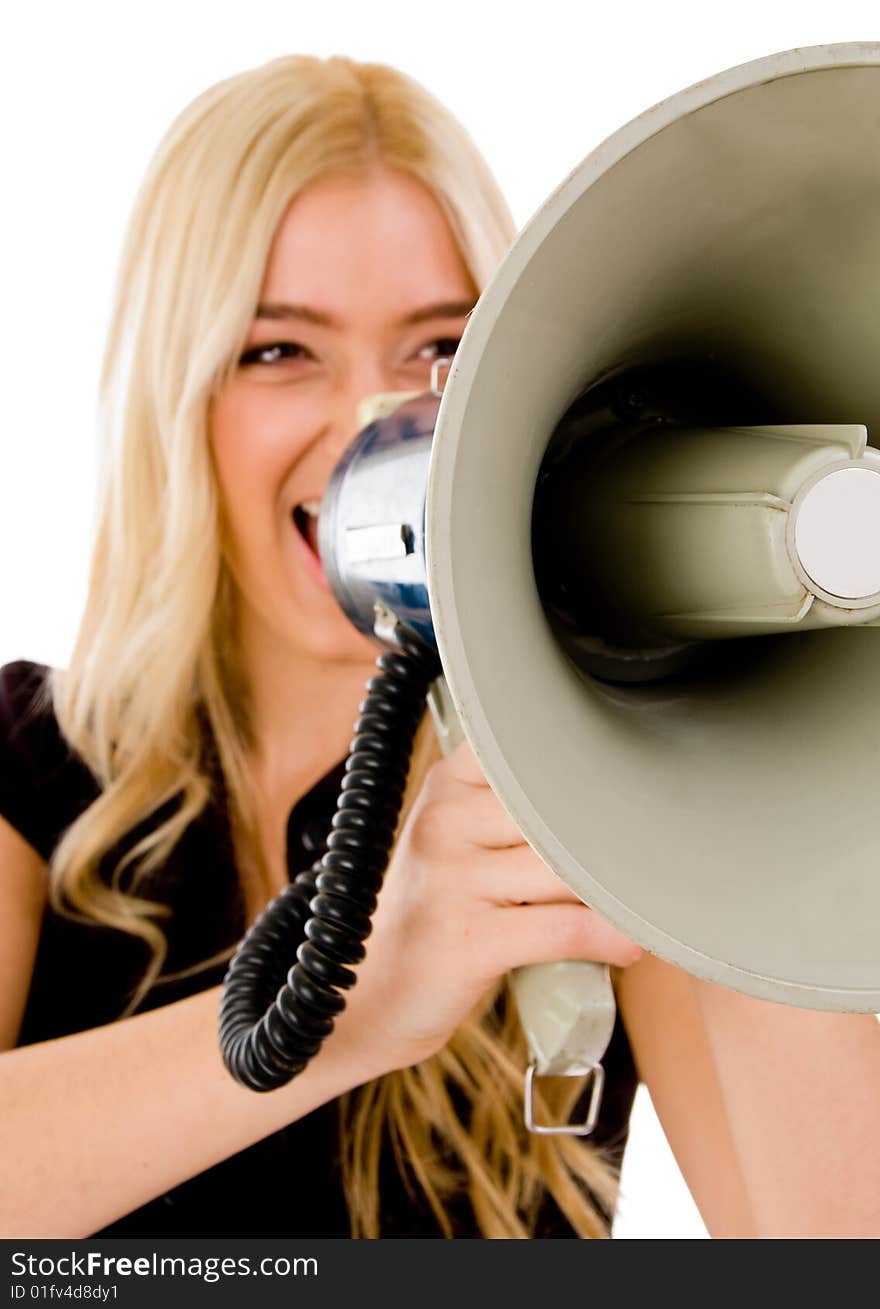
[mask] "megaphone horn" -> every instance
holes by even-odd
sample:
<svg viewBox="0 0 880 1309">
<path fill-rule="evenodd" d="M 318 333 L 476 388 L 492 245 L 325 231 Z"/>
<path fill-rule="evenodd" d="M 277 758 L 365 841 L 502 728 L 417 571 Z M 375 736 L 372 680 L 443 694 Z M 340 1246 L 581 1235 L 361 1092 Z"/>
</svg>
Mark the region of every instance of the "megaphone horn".
<svg viewBox="0 0 880 1309">
<path fill-rule="evenodd" d="M 646 948 L 701 977 L 762 997 L 823 1009 L 880 1010 L 880 829 L 874 817 L 880 710 L 875 686 L 880 634 L 871 626 L 810 631 L 789 621 L 808 597 L 818 617 L 864 623 L 878 602 L 877 453 L 863 444 L 880 434 L 877 283 L 880 276 L 880 156 L 877 151 L 880 45 L 860 44 L 792 51 L 734 69 L 675 96 L 629 124 L 584 161 L 531 220 L 472 315 L 440 407 L 427 506 L 428 576 L 433 624 L 454 703 L 486 775 L 530 843 L 579 895 Z M 560 635 L 564 623 L 550 602 L 544 558 L 535 581 L 532 528 L 537 486 L 553 435 L 577 402 L 606 378 L 663 373 L 672 360 L 677 373 L 722 375 L 749 400 L 712 417 L 714 432 L 699 417 L 668 446 L 666 430 L 630 447 L 590 485 L 593 451 L 573 451 L 575 475 L 555 488 L 555 552 L 570 584 L 615 600 L 656 657 L 719 636 L 718 626 L 759 633 L 773 608 L 785 636 L 724 641 L 724 659 L 694 668 L 673 658 L 659 680 L 603 681 Z M 715 523 L 693 531 L 694 510 L 659 498 L 715 495 Z M 842 561 L 834 553 L 842 505 L 855 531 Z M 599 656 L 620 660 L 619 632 L 599 632 Z M 735 493 L 741 501 L 726 508 L 716 497 Z"/>
</svg>

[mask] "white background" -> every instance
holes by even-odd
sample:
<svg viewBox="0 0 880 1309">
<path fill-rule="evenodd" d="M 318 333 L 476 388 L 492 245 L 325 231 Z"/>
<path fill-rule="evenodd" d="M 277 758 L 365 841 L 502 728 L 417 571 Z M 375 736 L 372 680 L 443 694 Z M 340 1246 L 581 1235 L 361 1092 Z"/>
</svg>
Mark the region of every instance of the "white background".
<svg viewBox="0 0 880 1309">
<path fill-rule="evenodd" d="M 64 664 L 83 600 L 92 510 L 94 394 L 116 258 L 124 223 L 143 169 L 164 128 L 189 100 L 217 79 L 284 53 L 344 54 L 396 64 L 436 93 L 467 126 L 500 180 L 520 224 L 583 156 L 621 124 L 666 96 L 727 67 L 795 46 L 880 38 L 880 22 L 871 3 L 749 0 L 733 5 L 689 2 L 596 4 L 554 0 L 526 4 L 448 0 L 443 5 L 394 0 L 250 0 L 124 0 L 8 6 L 0 39 L 0 119 L 3 201 L 0 210 L 0 406 L 0 664 L 21 657 Z M 690 1237 L 704 1232 L 644 1095 L 640 1094 L 624 1176 L 624 1201 L 618 1237 Z"/>
</svg>

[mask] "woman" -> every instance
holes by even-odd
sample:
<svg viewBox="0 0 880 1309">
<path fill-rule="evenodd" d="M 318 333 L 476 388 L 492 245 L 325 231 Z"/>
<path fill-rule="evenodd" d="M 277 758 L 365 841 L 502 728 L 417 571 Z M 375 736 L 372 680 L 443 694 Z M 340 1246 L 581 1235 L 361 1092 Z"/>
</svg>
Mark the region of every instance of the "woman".
<svg viewBox="0 0 880 1309">
<path fill-rule="evenodd" d="M 347 625 L 325 584 L 314 548 L 314 512 L 335 461 L 357 429 L 357 402 L 374 391 L 425 389 L 433 360 L 452 351 L 476 296 L 509 242 L 512 227 L 490 176 L 459 127 L 419 88 L 392 71 L 341 60 L 284 59 L 212 88 L 173 125 L 146 178 L 126 246 L 104 377 L 107 459 L 89 598 L 71 668 L 51 685 L 33 664 L 3 670 L 0 859 L 4 908 L 0 1145 L 13 1186 L 2 1202 L 2 1230 L 11 1235 L 603 1235 L 634 1082 L 622 1027 L 607 1059 L 612 1091 L 596 1143 L 528 1137 L 519 1125 L 522 1045 L 501 981 L 512 966 L 566 957 L 617 964 L 617 991 L 635 1053 L 710 1229 L 721 1235 L 871 1229 L 870 1106 L 878 1081 L 876 1029 L 867 1020 L 786 1013 L 709 988 L 647 958 L 576 899 L 523 843 L 464 748 L 440 763 L 426 724 L 416 750 L 405 813 L 357 985 L 322 1052 L 289 1087 L 260 1096 L 242 1090 L 223 1071 L 217 1047 L 218 983 L 233 945 L 273 893 L 313 857 L 326 828 L 359 699 L 376 651 Z M 848 1187 L 815 1187 L 817 1111 L 835 1122 L 834 1154 L 853 1163 Z M 815 1051 L 839 1070 L 826 1088 Z"/>
</svg>

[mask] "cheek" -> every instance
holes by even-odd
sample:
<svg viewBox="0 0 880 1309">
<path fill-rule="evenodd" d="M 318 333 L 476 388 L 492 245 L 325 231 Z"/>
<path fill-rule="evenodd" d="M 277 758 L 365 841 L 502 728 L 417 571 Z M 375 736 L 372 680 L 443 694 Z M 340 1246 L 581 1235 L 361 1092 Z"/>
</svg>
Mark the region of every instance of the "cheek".
<svg viewBox="0 0 880 1309">
<path fill-rule="evenodd" d="M 232 384 L 215 398 L 209 414 L 209 432 L 211 449 L 225 512 L 229 522 L 237 527 L 270 523 L 272 502 L 308 442 L 308 416 L 270 392 Z"/>
</svg>

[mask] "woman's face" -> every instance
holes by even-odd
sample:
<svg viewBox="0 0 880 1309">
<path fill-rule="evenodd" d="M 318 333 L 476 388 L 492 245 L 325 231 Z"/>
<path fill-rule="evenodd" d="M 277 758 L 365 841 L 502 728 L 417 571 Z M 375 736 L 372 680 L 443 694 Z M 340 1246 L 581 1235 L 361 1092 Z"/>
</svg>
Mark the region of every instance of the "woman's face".
<svg viewBox="0 0 880 1309">
<path fill-rule="evenodd" d="M 245 641 L 281 641 L 294 657 L 361 661 L 375 659 L 376 647 L 350 625 L 327 588 L 314 546 L 314 515 L 337 459 L 357 432 L 358 401 L 376 392 L 428 389 L 432 361 L 453 351 L 477 294 L 440 208 L 428 190 L 409 176 L 378 164 L 360 176 L 329 176 L 310 185 L 293 201 L 279 227 L 270 252 L 257 309 L 237 371 L 213 399 L 210 417 L 211 441 L 225 515 L 230 566 L 237 586 Z"/>
</svg>

